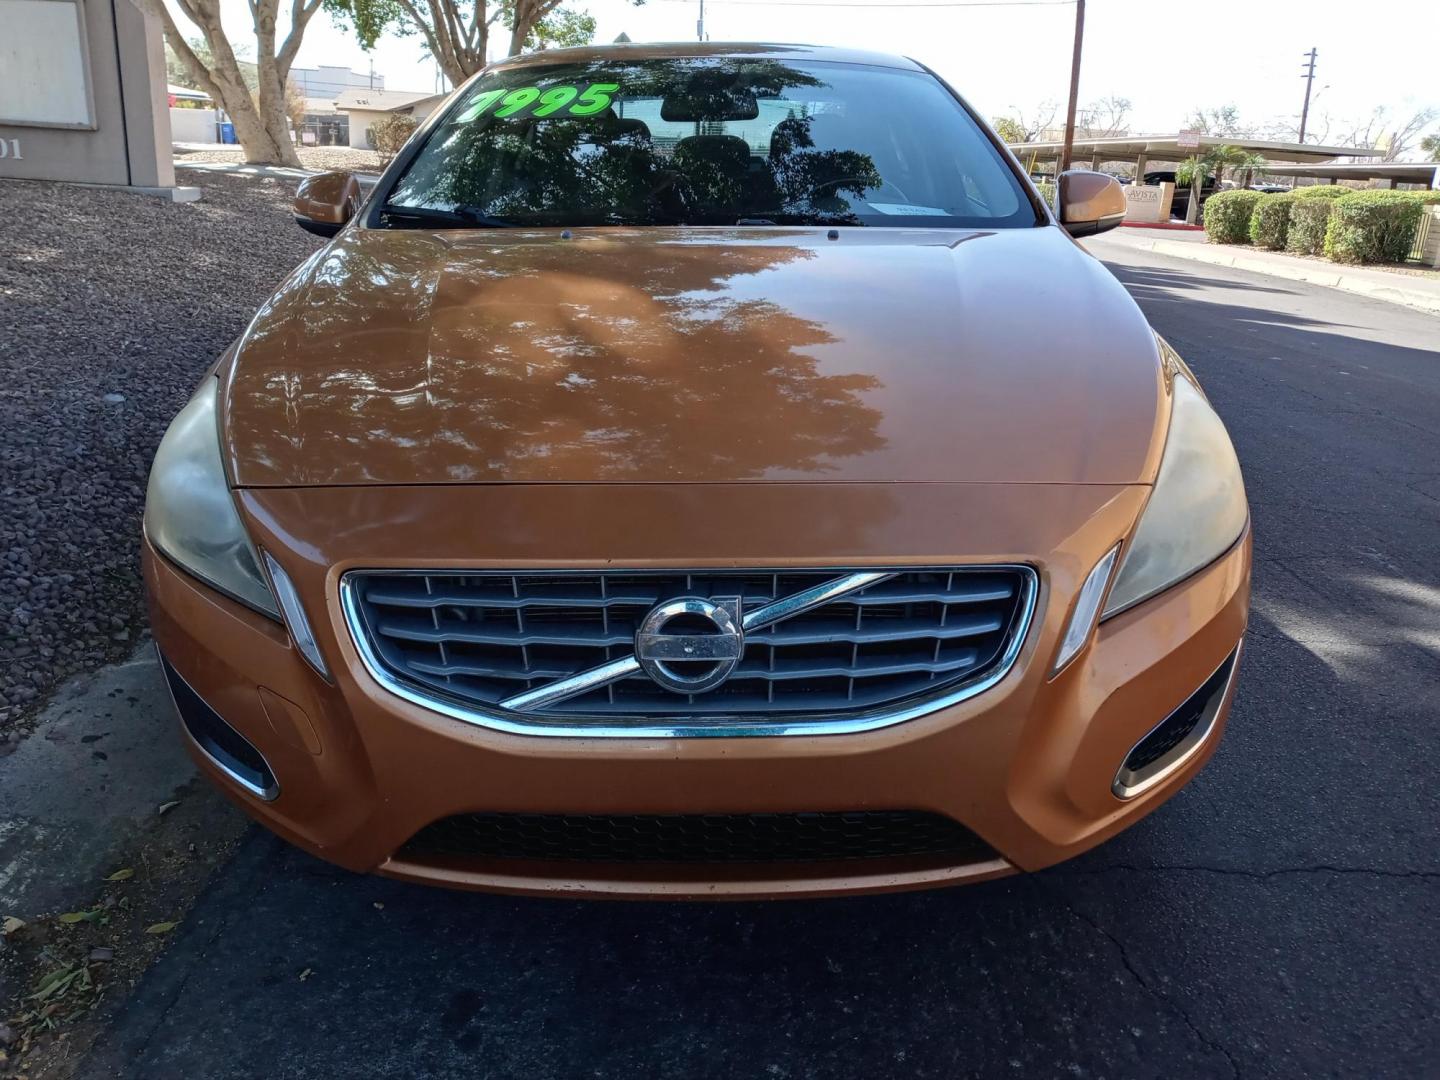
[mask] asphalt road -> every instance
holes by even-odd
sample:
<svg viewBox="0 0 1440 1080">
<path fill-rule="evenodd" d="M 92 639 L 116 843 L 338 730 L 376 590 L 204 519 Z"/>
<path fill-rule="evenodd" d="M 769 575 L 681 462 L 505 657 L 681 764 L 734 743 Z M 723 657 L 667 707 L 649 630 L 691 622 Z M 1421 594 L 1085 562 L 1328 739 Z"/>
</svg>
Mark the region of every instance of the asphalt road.
<svg viewBox="0 0 1440 1080">
<path fill-rule="evenodd" d="M 1202 379 L 1231 429 L 1247 474 L 1257 540 L 1255 610 L 1229 734 L 1212 764 L 1190 787 L 1147 821 L 1086 857 L 1043 874 L 954 891 L 826 902 L 724 905 L 604 904 L 498 898 L 427 890 L 335 871 L 254 829 L 214 882 L 81 1072 L 139 1077 L 867 1077 L 1418 1077 L 1440 1062 L 1440 805 L 1436 715 L 1440 708 L 1440 319 L 1338 292 L 1158 257 L 1103 239 L 1093 244 Z"/>
</svg>

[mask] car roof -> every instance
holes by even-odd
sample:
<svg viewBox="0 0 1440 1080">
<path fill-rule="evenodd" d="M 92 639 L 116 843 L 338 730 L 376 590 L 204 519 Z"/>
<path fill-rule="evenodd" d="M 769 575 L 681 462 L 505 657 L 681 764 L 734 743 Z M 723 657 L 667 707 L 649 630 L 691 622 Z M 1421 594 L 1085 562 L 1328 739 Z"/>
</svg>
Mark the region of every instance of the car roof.
<svg viewBox="0 0 1440 1080">
<path fill-rule="evenodd" d="M 882 53 L 836 47 L 778 43 L 716 42 L 696 43 L 675 42 L 671 43 L 629 43 L 546 50 L 506 59 L 490 65 L 491 70 L 599 60 L 632 60 L 713 57 L 764 59 L 814 60 L 885 67 L 915 71 L 927 70 L 909 58 Z"/>
</svg>

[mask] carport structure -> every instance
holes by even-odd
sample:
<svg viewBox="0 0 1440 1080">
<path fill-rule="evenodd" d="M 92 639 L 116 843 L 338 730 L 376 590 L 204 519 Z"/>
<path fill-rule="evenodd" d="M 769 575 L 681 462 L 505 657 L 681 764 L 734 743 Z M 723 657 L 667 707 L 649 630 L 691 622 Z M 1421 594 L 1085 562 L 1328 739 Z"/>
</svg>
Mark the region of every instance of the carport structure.
<svg viewBox="0 0 1440 1080">
<path fill-rule="evenodd" d="M 1440 162 L 1334 162 L 1320 165 L 1268 165 L 1258 171 L 1274 176 L 1313 178 L 1334 183 L 1343 180 L 1382 181 L 1387 189 L 1402 184 L 1413 185 L 1423 188 L 1440 189 Z"/>
<path fill-rule="evenodd" d="M 1119 162 L 1134 164 L 1136 179 L 1141 179 L 1152 162 L 1178 163 L 1216 147 L 1230 146 L 1258 155 L 1267 161 L 1311 165 L 1331 163 L 1338 158 L 1361 158 L 1381 156 L 1380 150 L 1301 143 L 1267 141 L 1235 136 L 1169 134 L 1165 135 L 1130 135 L 1076 139 L 1073 143 L 1073 161 L 1088 161 L 1097 172 L 1104 163 Z M 1051 172 L 1057 167 L 1064 144 L 1060 140 L 1011 143 L 1010 148 L 1031 173 L 1042 163 L 1049 162 Z"/>
</svg>

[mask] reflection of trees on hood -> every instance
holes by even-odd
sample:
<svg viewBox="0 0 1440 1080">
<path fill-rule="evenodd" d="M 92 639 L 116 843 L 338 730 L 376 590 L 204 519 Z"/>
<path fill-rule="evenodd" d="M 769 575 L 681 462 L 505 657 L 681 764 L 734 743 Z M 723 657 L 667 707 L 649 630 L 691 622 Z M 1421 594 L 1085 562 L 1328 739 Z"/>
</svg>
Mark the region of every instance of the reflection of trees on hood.
<svg viewBox="0 0 1440 1080">
<path fill-rule="evenodd" d="M 401 447 L 412 475 L 460 480 L 685 479 L 829 471 L 835 459 L 881 450 L 880 415 L 864 398 L 882 385 L 873 375 L 824 371 L 816 350 L 837 340 L 817 323 L 797 316 L 782 300 L 758 299 L 740 280 L 810 258 L 809 250 L 784 244 L 637 240 L 636 234 L 544 242 L 512 233 L 475 233 L 456 251 L 420 233 L 364 232 L 331 249 L 286 304 L 287 340 L 269 341 L 262 325 L 240 363 L 232 391 L 237 442 L 259 467 L 295 474 L 289 482 L 327 482 L 338 459 L 348 471 L 374 458 L 388 468 Z"/>
<path fill-rule="evenodd" d="M 644 122 L 610 113 L 592 118 L 500 119 L 489 116 L 439 131 L 390 197 L 392 205 L 472 209 L 490 216 L 523 224 L 567 224 L 648 223 L 733 224 L 739 217 L 787 219 L 817 215 L 850 215 L 845 193 L 858 196 L 883 182 L 871 156 L 855 150 L 817 149 L 811 130 L 814 117 L 790 117 L 774 129 L 768 157 L 756 157 L 737 136 L 704 133 L 705 118 L 744 115 L 757 98 L 774 98 L 791 87 L 824 85 L 817 77 L 776 61 L 729 61 L 711 63 L 580 66 L 546 70 L 546 82 L 620 81 L 627 99 L 661 99 L 680 116 L 699 118 L 696 137 L 681 139 L 674 149 L 656 147 Z"/>
</svg>

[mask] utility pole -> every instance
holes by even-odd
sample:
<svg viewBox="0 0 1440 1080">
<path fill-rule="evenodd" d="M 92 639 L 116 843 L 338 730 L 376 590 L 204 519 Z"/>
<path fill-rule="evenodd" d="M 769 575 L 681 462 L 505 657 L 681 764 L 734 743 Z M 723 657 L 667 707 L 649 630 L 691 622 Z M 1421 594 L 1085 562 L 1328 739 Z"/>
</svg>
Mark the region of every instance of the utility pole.
<svg viewBox="0 0 1440 1080">
<path fill-rule="evenodd" d="M 1307 54 L 1302 54 L 1307 57 L 1306 68 L 1302 76 L 1306 81 L 1306 88 L 1300 121 L 1298 142 L 1304 143 L 1313 83 L 1315 72 L 1317 53 L 1317 49 L 1313 47 Z"/>
<path fill-rule="evenodd" d="M 1057 173 L 1068 170 L 1072 160 L 1082 49 L 1085 9 L 1085 0 L 1076 0 L 1076 17 L 1071 76 L 1063 148 L 1058 164 Z"/>
<path fill-rule="evenodd" d="M 699 0 L 699 17 L 697 21 L 697 40 L 702 43 L 705 41 L 704 20 L 704 0 Z"/>
</svg>

